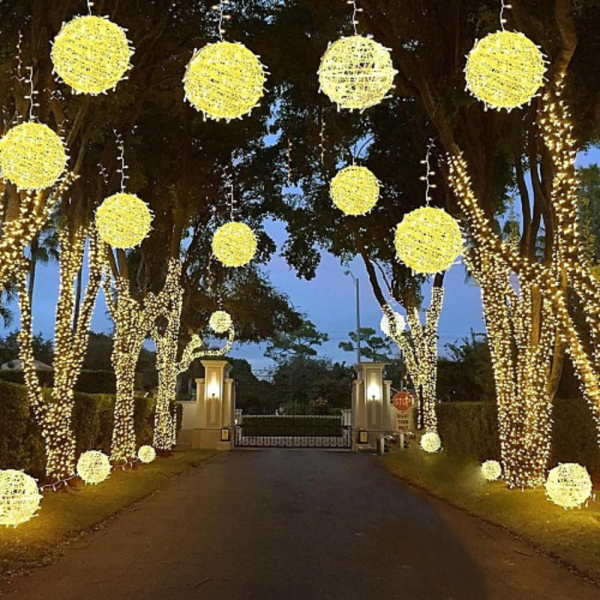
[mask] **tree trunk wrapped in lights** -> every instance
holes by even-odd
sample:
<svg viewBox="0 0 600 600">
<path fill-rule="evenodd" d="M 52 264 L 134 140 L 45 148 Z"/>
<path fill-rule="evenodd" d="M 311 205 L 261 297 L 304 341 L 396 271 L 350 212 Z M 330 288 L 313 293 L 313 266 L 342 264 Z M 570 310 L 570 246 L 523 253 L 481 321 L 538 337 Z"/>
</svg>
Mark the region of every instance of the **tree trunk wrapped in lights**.
<svg viewBox="0 0 600 600">
<path fill-rule="evenodd" d="M 54 384 L 49 401 L 43 396 L 35 366 L 33 350 L 33 320 L 24 270 L 18 279 L 19 301 L 22 317 L 22 328 L 19 335 L 20 351 L 30 402 L 37 420 L 41 425 L 47 453 L 46 474 L 50 480 L 62 480 L 75 475 L 75 441 L 71 420 L 74 403 L 74 387 L 81 372 L 88 341 L 90 324 L 101 281 L 105 255 L 105 248 L 92 225 L 89 229 L 79 227 L 72 230 L 67 226 L 59 231 L 60 254 L 60 284 L 56 315 L 55 334 Z M 81 308 L 76 312 L 75 282 L 82 267 L 86 246 L 88 239 L 89 278 Z"/>
</svg>

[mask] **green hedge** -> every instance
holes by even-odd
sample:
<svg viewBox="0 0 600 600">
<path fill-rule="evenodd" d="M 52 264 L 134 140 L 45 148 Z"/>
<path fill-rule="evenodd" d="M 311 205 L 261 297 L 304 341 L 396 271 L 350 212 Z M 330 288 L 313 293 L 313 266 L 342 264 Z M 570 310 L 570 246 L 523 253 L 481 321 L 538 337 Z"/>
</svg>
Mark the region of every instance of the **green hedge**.
<svg viewBox="0 0 600 600">
<path fill-rule="evenodd" d="M 445 451 L 450 455 L 481 461 L 488 459 L 498 459 L 500 455 L 496 404 L 491 402 L 450 402 L 437 404 L 438 427 Z M 577 462 L 586 466 L 591 472 L 600 474 L 600 449 L 598 445 L 595 425 L 589 408 L 583 399 L 555 400 L 553 410 L 552 452 L 549 465 L 554 466 L 559 462 Z"/>
<path fill-rule="evenodd" d="M 0 381 L 0 469 L 12 468 L 24 470 L 37 477 L 41 477 L 44 471 L 45 459 L 44 445 L 40 429 L 31 415 L 24 386 Z M 109 454 L 113 427 L 114 396 L 106 394 L 93 395 L 76 392 L 73 416 L 73 426 L 75 434 L 77 453 L 92 449 L 99 449 Z M 138 446 L 152 442 L 155 406 L 154 399 L 139 398 L 135 400 L 134 424 Z M 174 405 L 172 409 L 181 412 L 181 408 Z M 181 414 L 178 414 L 178 424 L 181 425 Z M 50 390 L 44 390 L 48 395 Z"/>
</svg>

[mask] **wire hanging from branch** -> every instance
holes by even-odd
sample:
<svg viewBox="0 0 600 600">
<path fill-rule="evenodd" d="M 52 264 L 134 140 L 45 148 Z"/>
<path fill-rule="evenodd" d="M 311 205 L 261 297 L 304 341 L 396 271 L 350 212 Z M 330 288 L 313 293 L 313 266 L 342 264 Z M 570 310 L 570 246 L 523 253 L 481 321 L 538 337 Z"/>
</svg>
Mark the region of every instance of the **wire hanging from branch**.
<svg viewBox="0 0 600 600">
<path fill-rule="evenodd" d="M 504 13 L 506 9 L 512 9 L 512 5 L 508 4 L 507 4 L 505 0 L 501 0 L 500 19 L 500 24 L 502 31 L 505 31 L 505 25 L 507 21 L 504 17 Z"/>
<path fill-rule="evenodd" d="M 356 0 L 347 0 L 347 4 L 351 5 L 353 8 L 352 22 L 354 30 L 354 35 L 358 35 L 358 32 L 357 27 L 359 22 L 358 21 L 358 14 L 359 12 L 363 12 L 363 8 L 358 8 Z"/>
<path fill-rule="evenodd" d="M 431 182 L 432 177 L 435 176 L 435 172 L 431 168 L 431 153 L 434 146 L 434 142 L 433 139 L 430 139 L 427 149 L 426 158 L 420 162 L 426 166 L 426 175 L 421 177 L 421 180 L 426 182 L 426 186 L 425 197 L 427 207 L 432 199 L 430 194 L 432 189 L 436 189 L 437 185 L 432 183 Z"/>
<path fill-rule="evenodd" d="M 231 15 L 226 15 L 224 11 L 225 11 L 225 5 L 230 5 L 230 0 L 222 0 L 218 4 L 211 6 L 212 10 L 215 10 L 219 13 L 218 31 L 220 42 L 224 41 L 224 32 L 225 34 L 224 25 L 224 20 L 231 20 Z"/>
</svg>

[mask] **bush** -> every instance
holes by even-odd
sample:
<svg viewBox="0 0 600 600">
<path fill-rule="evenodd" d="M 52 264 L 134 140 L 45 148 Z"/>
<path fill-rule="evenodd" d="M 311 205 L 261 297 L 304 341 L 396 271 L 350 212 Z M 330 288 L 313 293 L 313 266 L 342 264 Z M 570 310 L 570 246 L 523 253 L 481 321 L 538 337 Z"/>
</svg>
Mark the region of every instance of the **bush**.
<svg viewBox="0 0 600 600">
<path fill-rule="evenodd" d="M 98 370 L 83 370 L 81 373 L 75 386 L 75 391 L 90 394 L 116 394 L 116 377 L 114 371 Z"/>
</svg>

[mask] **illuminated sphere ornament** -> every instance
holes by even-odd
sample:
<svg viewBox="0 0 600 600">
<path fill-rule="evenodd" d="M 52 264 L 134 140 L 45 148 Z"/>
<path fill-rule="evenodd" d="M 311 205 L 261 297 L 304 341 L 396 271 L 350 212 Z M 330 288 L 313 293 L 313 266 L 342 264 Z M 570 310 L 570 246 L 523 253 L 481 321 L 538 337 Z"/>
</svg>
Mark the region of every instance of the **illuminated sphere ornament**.
<svg viewBox="0 0 600 600">
<path fill-rule="evenodd" d="M 379 198 L 380 190 L 380 185 L 374 174 L 368 169 L 361 166 L 348 166 L 340 171 L 331 182 L 330 189 L 330 194 L 334 203 L 340 210 L 349 215 L 363 215 L 370 211 L 376 204 Z"/>
<path fill-rule="evenodd" d="M 546 68 L 544 56 L 536 45 L 524 35 L 518 32 L 499 31 L 488 35 L 477 42 L 469 54 L 465 70 L 467 89 L 477 98 L 493 109 L 504 109 L 511 110 L 527 103 L 532 99 L 543 84 Z"/>
<path fill-rule="evenodd" d="M 380 103 L 392 88 L 396 71 L 393 67 L 389 49 L 369 38 L 355 35 L 348 37 L 344 37 L 329 46 L 322 58 L 318 73 L 321 90 L 334 102 L 341 108 L 362 110 Z"/>
<path fill-rule="evenodd" d="M 0 142 L 0 166 L 2 177 L 14 183 L 18 188 L 26 190 L 45 189 L 55 184 L 63 172 L 67 162 L 67 155 L 62 140 L 54 131 L 44 124 L 33 122 L 26 122 L 11 128 Z"/>
<path fill-rule="evenodd" d="M 397 227 L 395 241 L 396 251 L 400 260 L 417 273 L 432 274 L 446 270 L 451 266 L 462 251 L 462 237 L 460 228 L 456 220 L 442 209 L 431 207 L 424 207 L 415 210 L 405 216 L 403 220 Z"/>
<path fill-rule="evenodd" d="M 481 466 L 483 475 L 487 481 L 496 481 L 501 477 L 502 473 L 502 468 L 499 462 L 494 460 L 488 460 L 483 462 Z"/>
<path fill-rule="evenodd" d="M 231 327 L 232 323 L 232 319 L 229 313 L 225 311 L 219 310 L 213 313 L 210 318 L 209 324 L 213 331 L 217 333 L 224 333 Z"/>
<path fill-rule="evenodd" d="M 124 30 L 106 18 L 89 15 L 75 18 L 64 25 L 54 41 L 51 57 L 56 72 L 64 82 L 72 88 L 75 93 L 96 95 L 114 88 L 124 77 L 131 65 L 130 60 L 133 52 Z"/>
<path fill-rule="evenodd" d="M 257 249 L 257 241 L 252 229 L 243 223 L 235 222 L 230 222 L 220 227 L 216 232 L 213 238 L 212 245 L 213 252 L 218 260 L 226 266 L 231 267 L 240 267 L 249 263 L 253 258 Z"/>
<path fill-rule="evenodd" d="M 266 76 L 265 70 L 258 57 L 242 44 L 222 41 L 206 46 L 194 54 L 187 67 L 184 81 L 185 97 L 197 110 L 202 111 L 205 117 L 216 120 L 231 120 L 248 114 L 256 106 L 263 95 Z"/>
<path fill-rule="evenodd" d="M 138 453 L 138 458 L 143 464 L 148 464 L 154 461 L 156 457 L 156 451 L 152 446 L 148 445 L 144 445 L 139 448 Z"/>
<path fill-rule="evenodd" d="M 37 483 L 33 478 L 21 471 L 11 470 L 0 471 L 0 525 L 15 527 L 30 520 L 35 514 L 39 507 L 42 496 L 39 492 Z"/>
<path fill-rule="evenodd" d="M 435 453 L 441 451 L 441 441 L 440 437 L 437 433 L 433 432 L 427 432 L 421 437 L 420 444 L 421 448 L 425 451 L 429 453 Z"/>
<path fill-rule="evenodd" d="M 586 468 L 576 463 L 561 463 L 550 471 L 545 485 L 546 493 L 549 499 L 556 504 L 566 509 L 580 507 L 590 496 L 592 492 L 592 482 L 590 477 Z"/>
<path fill-rule="evenodd" d="M 122 192 L 107 198 L 96 211 L 96 225 L 102 240 L 114 248 L 127 249 L 138 245 L 143 241 L 150 231 L 153 216 L 147 204 L 135 195 Z"/>
<path fill-rule="evenodd" d="M 396 329 L 397 333 L 401 333 L 406 327 L 406 319 L 400 314 L 394 311 L 394 317 Z M 390 337 L 391 333 L 389 319 L 387 313 L 384 313 L 380 323 L 380 328 L 386 337 Z"/>
<path fill-rule="evenodd" d="M 106 480 L 110 475 L 111 468 L 109 459 L 106 455 L 99 451 L 90 450 L 83 453 L 80 457 L 77 464 L 77 475 L 87 484 L 93 485 L 98 484 Z"/>
</svg>

